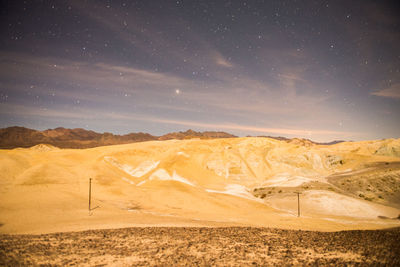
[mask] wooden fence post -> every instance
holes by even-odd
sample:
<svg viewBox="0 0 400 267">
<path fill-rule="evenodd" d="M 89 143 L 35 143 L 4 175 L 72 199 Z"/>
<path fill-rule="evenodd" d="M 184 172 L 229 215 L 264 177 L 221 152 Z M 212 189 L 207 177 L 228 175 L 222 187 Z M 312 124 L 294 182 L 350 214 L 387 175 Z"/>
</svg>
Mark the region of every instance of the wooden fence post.
<svg viewBox="0 0 400 267">
<path fill-rule="evenodd" d="M 92 178 L 89 178 L 89 213 L 91 210 L 91 184 Z"/>
<path fill-rule="evenodd" d="M 299 196 L 301 193 L 300 192 L 296 192 L 298 197 L 298 217 L 300 217 L 300 203 Z"/>
</svg>

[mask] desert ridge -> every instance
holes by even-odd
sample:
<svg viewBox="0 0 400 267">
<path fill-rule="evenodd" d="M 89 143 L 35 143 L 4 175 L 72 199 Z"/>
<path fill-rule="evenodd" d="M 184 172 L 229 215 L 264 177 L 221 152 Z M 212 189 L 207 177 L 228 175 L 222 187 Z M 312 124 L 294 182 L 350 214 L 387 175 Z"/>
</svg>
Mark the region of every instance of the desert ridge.
<svg viewBox="0 0 400 267">
<path fill-rule="evenodd" d="M 375 229 L 399 226 L 400 202 L 400 140 L 396 139 L 356 142 L 344 142 L 332 145 L 322 145 L 297 142 L 290 142 L 261 137 L 247 137 L 242 138 L 151 141 L 83 149 L 61 149 L 51 145 L 42 144 L 27 148 L 6 149 L 0 150 L 0 213 L 1 233 L 39 233 L 136 226 L 262 226 L 279 228 L 330 231 L 350 229 Z M 88 179 L 92 177 L 92 211 L 88 212 Z M 297 196 L 294 192 L 300 192 L 301 216 L 297 218 Z"/>
</svg>

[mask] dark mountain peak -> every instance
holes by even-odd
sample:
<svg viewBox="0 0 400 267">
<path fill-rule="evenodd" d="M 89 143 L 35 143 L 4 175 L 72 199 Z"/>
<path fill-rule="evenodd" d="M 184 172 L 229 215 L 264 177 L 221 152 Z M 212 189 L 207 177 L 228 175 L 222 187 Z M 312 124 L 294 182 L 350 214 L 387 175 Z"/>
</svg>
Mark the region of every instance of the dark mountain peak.
<svg viewBox="0 0 400 267">
<path fill-rule="evenodd" d="M 18 126 L 10 126 L 12 127 L 8 127 L 6 128 L 0 129 L 0 131 L 4 132 L 8 131 L 6 132 L 20 132 L 29 131 L 33 132 L 31 131 L 37 131 L 35 130 L 24 127 Z"/>
<path fill-rule="evenodd" d="M 66 128 L 62 127 L 58 127 L 53 129 L 47 129 L 50 130 L 57 131 L 61 131 L 68 130 Z"/>
<path fill-rule="evenodd" d="M 180 139 L 180 140 L 184 139 L 199 138 L 203 139 L 220 138 L 228 138 L 237 137 L 233 135 L 225 132 L 208 131 L 202 132 L 198 132 L 191 129 L 188 130 L 184 132 L 174 132 L 166 134 L 158 138 L 160 140 Z"/>
<path fill-rule="evenodd" d="M 318 144 L 323 145 L 332 145 L 344 142 L 348 142 L 347 141 L 341 140 L 334 140 L 334 141 L 322 143 L 318 143 Z"/>
<path fill-rule="evenodd" d="M 198 132 L 197 132 L 191 129 L 189 129 L 184 132 L 180 132 L 188 135 L 195 135 L 200 133 Z"/>
</svg>

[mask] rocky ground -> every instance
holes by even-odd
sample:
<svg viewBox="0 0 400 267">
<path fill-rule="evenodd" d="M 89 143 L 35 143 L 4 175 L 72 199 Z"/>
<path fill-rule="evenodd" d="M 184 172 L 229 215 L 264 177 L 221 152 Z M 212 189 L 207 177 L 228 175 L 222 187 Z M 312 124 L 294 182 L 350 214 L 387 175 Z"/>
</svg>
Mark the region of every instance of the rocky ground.
<svg viewBox="0 0 400 267">
<path fill-rule="evenodd" d="M 148 227 L 146 228 L 132 228 L 116 229 L 34 235 L 0 235 L 0 266 L 50 265 L 54 266 L 83 265 L 97 266 L 114 265 L 122 266 L 127 265 L 162 265 L 166 266 L 177 265 L 278 265 L 300 265 L 308 264 L 329 265 L 379 265 L 400 266 L 400 229 L 363 231 L 321 232 L 271 229 L 265 228 L 231 227 L 222 228 Z"/>
<path fill-rule="evenodd" d="M 326 179 L 332 184 L 337 191 L 354 197 L 363 199 L 377 203 L 394 207 L 400 208 L 400 162 L 374 162 L 376 163 L 367 164 L 364 168 L 354 172 L 332 175 Z"/>
</svg>

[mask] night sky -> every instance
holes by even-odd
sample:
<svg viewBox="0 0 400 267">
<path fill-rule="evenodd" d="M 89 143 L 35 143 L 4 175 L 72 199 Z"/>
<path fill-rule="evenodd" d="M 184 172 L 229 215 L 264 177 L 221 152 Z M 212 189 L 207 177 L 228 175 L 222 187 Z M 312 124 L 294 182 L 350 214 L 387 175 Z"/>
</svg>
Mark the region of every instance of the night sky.
<svg viewBox="0 0 400 267">
<path fill-rule="evenodd" d="M 400 8 L 396 1 L 216 1 L 199 1 L 195 0 L 163 1 L 11 1 L 1 1 L 0 80 L 0 128 L 17 125 L 42 130 L 55 127 L 80 128 L 120 134 L 142 131 L 157 135 L 188 129 L 225 131 L 238 135 L 265 135 L 308 138 L 317 141 L 328 141 L 336 139 L 358 140 L 400 137 Z"/>
</svg>

